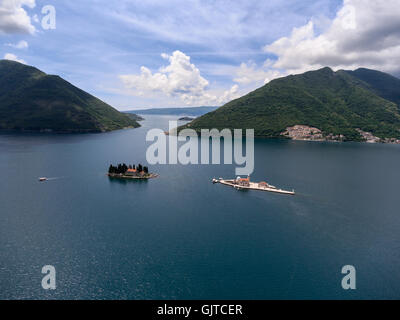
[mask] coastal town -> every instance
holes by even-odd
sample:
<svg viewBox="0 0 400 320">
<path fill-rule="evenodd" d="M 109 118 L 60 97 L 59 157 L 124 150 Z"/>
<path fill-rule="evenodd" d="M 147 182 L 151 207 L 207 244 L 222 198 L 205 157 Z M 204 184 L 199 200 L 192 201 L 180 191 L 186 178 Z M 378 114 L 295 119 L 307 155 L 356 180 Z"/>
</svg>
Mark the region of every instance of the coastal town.
<svg viewBox="0 0 400 320">
<path fill-rule="evenodd" d="M 371 133 L 370 132 L 366 132 L 360 129 L 356 129 L 360 134 L 363 138 L 365 142 L 370 143 L 383 143 L 396 144 L 400 144 L 400 140 L 399 139 L 391 138 L 387 138 L 383 139 L 375 136 Z"/>
<path fill-rule="evenodd" d="M 338 135 L 331 134 L 324 134 L 320 129 L 313 127 L 305 125 L 296 125 L 291 127 L 287 127 L 285 131 L 281 133 L 281 136 L 294 140 L 299 141 L 326 141 L 341 142 L 346 141 L 346 137 L 342 134 Z M 364 131 L 358 128 L 356 130 L 361 136 L 363 141 L 369 143 L 381 143 L 396 144 L 400 144 L 400 140 L 395 138 L 384 138 L 384 139 L 374 136 L 372 133 Z"/>
<path fill-rule="evenodd" d="M 294 125 L 296 126 L 286 128 L 286 131 L 282 132 L 281 135 L 282 136 L 289 138 L 293 140 L 306 141 L 344 141 L 345 138 L 344 135 L 332 135 L 334 134 L 324 135 L 320 129 L 312 127 L 305 125 Z"/>
</svg>

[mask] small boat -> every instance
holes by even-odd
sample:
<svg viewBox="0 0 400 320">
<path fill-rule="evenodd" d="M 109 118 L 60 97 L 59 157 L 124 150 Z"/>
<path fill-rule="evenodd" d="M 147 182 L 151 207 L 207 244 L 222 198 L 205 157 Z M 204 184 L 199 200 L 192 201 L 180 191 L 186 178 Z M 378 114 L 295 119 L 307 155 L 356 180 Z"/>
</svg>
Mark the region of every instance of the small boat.
<svg viewBox="0 0 400 320">
<path fill-rule="evenodd" d="M 40 183 L 41 182 L 44 182 L 48 180 L 46 177 L 43 177 L 39 178 Z"/>
</svg>

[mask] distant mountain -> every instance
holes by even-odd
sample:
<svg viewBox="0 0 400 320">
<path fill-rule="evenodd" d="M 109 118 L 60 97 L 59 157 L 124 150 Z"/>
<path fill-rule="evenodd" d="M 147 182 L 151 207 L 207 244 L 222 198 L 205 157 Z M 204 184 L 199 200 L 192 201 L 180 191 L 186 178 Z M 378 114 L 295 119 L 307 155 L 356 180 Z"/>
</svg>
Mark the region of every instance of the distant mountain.
<svg viewBox="0 0 400 320">
<path fill-rule="evenodd" d="M 125 113 L 129 118 L 138 122 L 145 120 L 144 118 L 136 114 L 132 113 Z"/>
<path fill-rule="evenodd" d="M 158 108 L 146 109 L 140 110 L 128 111 L 128 113 L 133 113 L 141 115 L 179 115 L 192 116 L 197 117 L 216 110 L 219 107 L 206 107 L 202 106 L 204 107 L 193 107 L 171 108 Z"/>
<path fill-rule="evenodd" d="M 21 130 L 67 132 L 101 132 L 131 127 L 139 127 L 138 123 L 97 98 L 74 86 L 58 76 L 48 75 L 33 67 L 9 60 L 0 60 L 0 130 Z"/>
<path fill-rule="evenodd" d="M 254 128 L 256 136 L 275 138 L 284 136 L 293 138 L 292 133 L 306 132 L 311 140 L 315 139 L 347 140 L 358 141 L 366 139 L 370 134 L 383 139 L 388 138 L 400 139 L 400 115 L 399 111 L 400 93 L 400 80 L 387 74 L 373 70 L 361 69 L 354 71 L 333 71 L 329 68 L 324 68 L 319 70 L 277 79 L 254 91 L 221 107 L 217 110 L 196 119 L 186 126 L 198 130 L 202 128 L 215 128 L 219 129 L 228 128 Z M 305 131 L 303 126 L 309 127 Z"/>
</svg>

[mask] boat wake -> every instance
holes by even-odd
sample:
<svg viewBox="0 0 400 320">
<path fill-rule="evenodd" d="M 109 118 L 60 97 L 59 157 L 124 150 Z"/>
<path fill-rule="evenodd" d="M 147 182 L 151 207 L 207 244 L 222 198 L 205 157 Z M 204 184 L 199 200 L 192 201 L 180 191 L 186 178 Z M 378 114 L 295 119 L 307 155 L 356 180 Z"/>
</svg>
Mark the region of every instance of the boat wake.
<svg viewBox="0 0 400 320">
<path fill-rule="evenodd" d="M 42 177 L 38 179 L 40 180 L 38 181 L 43 182 L 53 181 L 61 179 L 65 178 L 63 177 L 52 177 L 48 178 L 46 177 Z"/>
</svg>

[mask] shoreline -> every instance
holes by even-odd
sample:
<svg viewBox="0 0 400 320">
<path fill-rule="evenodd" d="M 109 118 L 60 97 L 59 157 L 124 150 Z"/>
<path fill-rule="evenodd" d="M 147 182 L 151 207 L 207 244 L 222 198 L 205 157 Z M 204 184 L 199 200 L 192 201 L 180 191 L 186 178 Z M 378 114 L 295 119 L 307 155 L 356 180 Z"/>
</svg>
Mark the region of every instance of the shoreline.
<svg viewBox="0 0 400 320">
<path fill-rule="evenodd" d="M 141 176 L 130 176 L 119 174 L 113 174 L 107 173 L 106 176 L 109 176 L 107 177 L 116 179 L 135 180 L 147 180 L 152 179 L 160 177 L 159 176 L 158 174 L 150 173 L 148 175 L 140 177 Z"/>
<path fill-rule="evenodd" d="M 400 145 L 400 139 L 398 142 L 392 141 L 387 141 L 383 140 L 379 141 L 357 140 L 343 140 L 321 139 L 299 138 L 291 138 L 283 136 L 270 136 L 258 135 L 254 135 L 254 139 L 270 140 L 279 141 L 285 141 L 316 142 L 339 143 L 354 143 L 367 144 L 374 145 L 372 144 L 381 145 Z M 174 132 L 164 131 L 165 136 L 179 136 Z M 201 137 L 200 132 L 196 131 L 197 137 Z M 243 137 L 246 137 L 244 133 Z"/>
</svg>

